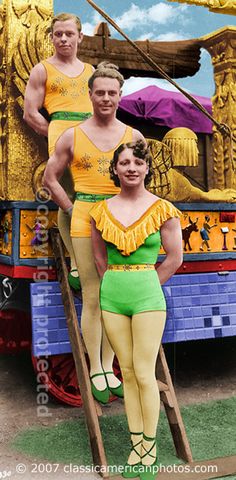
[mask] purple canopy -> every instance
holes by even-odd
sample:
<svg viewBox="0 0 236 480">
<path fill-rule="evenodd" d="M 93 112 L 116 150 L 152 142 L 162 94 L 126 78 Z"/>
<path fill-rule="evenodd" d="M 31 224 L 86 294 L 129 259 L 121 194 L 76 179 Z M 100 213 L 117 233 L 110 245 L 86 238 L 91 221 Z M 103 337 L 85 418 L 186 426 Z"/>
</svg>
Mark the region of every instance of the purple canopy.
<svg viewBox="0 0 236 480">
<path fill-rule="evenodd" d="M 170 128 L 179 127 L 187 127 L 198 133 L 212 133 L 212 122 L 199 110 L 182 94 L 178 92 L 168 91 L 155 86 L 149 86 L 122 98 L 119 104 L 120 111 L 128 113 L 136 117 L 151 121 L 155 125 L 166 126 Z M 210 99 L 202 96 L 199 96 L 193 95 L 205 108 L 212 115 L 212 107 Z"/>
</svg>

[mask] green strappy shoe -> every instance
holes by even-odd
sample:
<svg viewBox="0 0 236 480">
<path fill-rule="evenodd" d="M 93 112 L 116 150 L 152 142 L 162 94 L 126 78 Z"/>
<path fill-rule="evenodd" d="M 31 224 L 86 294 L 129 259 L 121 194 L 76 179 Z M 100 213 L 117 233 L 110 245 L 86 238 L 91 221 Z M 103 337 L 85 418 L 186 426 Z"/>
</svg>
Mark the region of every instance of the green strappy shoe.
<svg viewBox="0 0 236 480">
<path fill-rule="evenodd" d="M 90 375 L 91 384 L 91 388 L 93 396 L 96 400 L 104 404 L 108 403 L 109 399 L 109 391 L 107 387 L 105 389 L 101 390 L 97 389 L 95 385 L 93 384 L 92 379 L 99 376 L 104 375 L 104 373 L 98 373 L 91 376 Z"/>
<path fill-rule="evenodd" d="M 142 461 L 139 462 L 133 465 L 128 464 L 128 463 L 125 464 L 124 469 L 122 473 L 122 477 L 125 478 L 135 478 L 139 476 L 139 471 L 141 464 L 141 462 Z M 131 451 L 131 452 L 134 451 L 139 457 L 141 461 L 141 455 L 139 453 L 136 449 L 136 447 L 142 443 L 142 438 L 140 441 L 135 444 L 134 445 L 131 439 L 131 446 L 132 444 Z M 130 432 L 131 435 L 143 435 L 143 432 Z"/>
<path fill-rule="evenodd" d="M 143 439 L 147 441 L 152 442 L 152 444 L 148 450 L 143 446 L 144 451 L 145 449 L 145 453 L 146 454 L 142 455 L 141 460 L 147 456 L 153 457 L 154 461 L 155 462 L 150 465 L 145 465 L 141 463 L 141 465 L 139 469 L 139 472 L 140 480 L 155 480 L 157 476 L 158 472 L 158 468 L 157 457 L 151 454 L 151 452 L 156 445 L 156 438 L 154 437 L 147 437 L 144 433 L 143 435 Z"/>
<path fill-rule="evenodd" d="M 123 385 L 120 381 L 120 383 L 121 384 L 116 387 L 110 387 L 107 379 L 106 375 L 111 374 L 115 375 L 113 371 L 107 371 L 109 372 L 104 372 L 106 380 L 107 386 L 111 393 L 116 396 L 122 398 L 124 397 L 123 386 Z"/>
<path fill-rule="evenodd" d="M 76 276 L 76 277 L 71 274 L 74 272 L 78 272 L 77 269 L 73 269 L 69 272 L 68 276 L 68 280 L 70 287 L 77 291 L 81 290 L 81 285 L 80 281 L 79 276 Z"/>
</svg>

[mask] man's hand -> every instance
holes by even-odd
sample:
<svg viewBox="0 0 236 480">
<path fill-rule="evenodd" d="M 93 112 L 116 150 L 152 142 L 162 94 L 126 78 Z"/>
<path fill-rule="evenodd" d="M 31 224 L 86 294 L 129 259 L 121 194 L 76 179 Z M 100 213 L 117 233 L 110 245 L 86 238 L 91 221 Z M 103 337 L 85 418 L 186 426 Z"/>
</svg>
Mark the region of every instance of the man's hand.
<svg viewBox="0 0 236 480">
<path fill-rule="evenodd" d="M 51 194 L 52 198 L 59 207 L 66 213 L 72 213 L 73 204 L 72 203 L 62 186 L 60 185 L 59 180 L 63 174 L 65 170 L 69 165 L 73 157 L 74 133 L 74 128 L 70 128 L 64 132 L 58 140 L 54 151 L 52 155 L 49 159 L 44 173 L 43 181 L 43 185 L 48 188 Z"/>
</svg>

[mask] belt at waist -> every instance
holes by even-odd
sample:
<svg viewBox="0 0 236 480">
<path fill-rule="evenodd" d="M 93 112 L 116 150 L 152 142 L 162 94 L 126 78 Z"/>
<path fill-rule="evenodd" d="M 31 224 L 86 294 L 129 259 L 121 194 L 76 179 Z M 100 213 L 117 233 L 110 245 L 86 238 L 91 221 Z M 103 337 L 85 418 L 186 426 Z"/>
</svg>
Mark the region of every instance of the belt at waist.
<svg viewBox="0 0 236 480">
<path fill-rule="evenodd" d="M 108 264 L 107 268 L 108 270 L 121 271 L 131 271 L 150 270 L 155 270 L 155 265 L 153 264 L 138 264 L 134 265 L 130 264 L 116 264 L 114 265 Z"/>
<path fill-rule="evenodd" d="M 103 200 L 109 198 L 113 197 L 115 195 L 103 194 L 89 194 L 80 192 L 76 192 L 75 196 L 75 200 L 79 200 L 85 202 L 98 202 Z"/>
<path fill-rule="evenodd" d="M 77 121 L 82 121 L 87 119 L 91 117 L 93 115 L 89 112 L 79 112 L 61 111 L 57 111 L 59 112 L 55 112 L 50 115 L 50 120 L 60 120 Z"/>
</svg>

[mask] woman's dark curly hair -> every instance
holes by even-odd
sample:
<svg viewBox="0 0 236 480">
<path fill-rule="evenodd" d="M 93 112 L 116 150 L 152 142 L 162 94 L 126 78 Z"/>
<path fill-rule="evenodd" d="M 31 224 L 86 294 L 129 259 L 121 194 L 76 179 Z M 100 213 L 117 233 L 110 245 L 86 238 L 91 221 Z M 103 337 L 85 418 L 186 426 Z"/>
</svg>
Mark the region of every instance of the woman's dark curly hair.
<svg viewBox="0 0 236 480">
<path fill-rule="evenodd" d="M 125 143 L 121 144 L 114 152 L 113 158 L 111 161 L 109 169 L 110 177 L 114 181 L 115 186 L 120 187 L 120 182 L 117 174 L 114 173 L 114 167 L 115 169 L 121 152 L 127 148 L 133 150 L 133 155 L 138 158 L 145 160 L 149 169 L 144 181 L 145 187 L 149 184 L 153 176 L 152 159 L 149 149 L 146 145 L 143 140 L 139 140 L 135 142 Z"/>
</svg>

